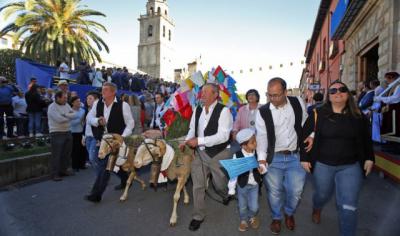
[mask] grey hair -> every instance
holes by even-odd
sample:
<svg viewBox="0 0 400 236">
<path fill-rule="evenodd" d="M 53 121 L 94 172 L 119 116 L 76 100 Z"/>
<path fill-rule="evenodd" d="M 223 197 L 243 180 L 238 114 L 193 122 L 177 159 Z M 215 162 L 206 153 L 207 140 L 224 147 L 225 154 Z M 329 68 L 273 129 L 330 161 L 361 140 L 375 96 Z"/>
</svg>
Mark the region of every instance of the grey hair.
<svg viewBox="0 0 400 236">
<path fill-rule="evenodd" d="M 212 87 L 214 93 L 219 94 L 219 86 L 215 83 L 207 83 L 203 85 L 203 87 L 208 86 Z"/>
<path fill-rule="evenodd" d="M 115 84 L 111 82 L 105 82 L 105 84 L 104 82 L 102 86 L 104 87 L 105 86 L 112 87 L 116 92 L 117 88 L 116 84 Z"/>
</svg>

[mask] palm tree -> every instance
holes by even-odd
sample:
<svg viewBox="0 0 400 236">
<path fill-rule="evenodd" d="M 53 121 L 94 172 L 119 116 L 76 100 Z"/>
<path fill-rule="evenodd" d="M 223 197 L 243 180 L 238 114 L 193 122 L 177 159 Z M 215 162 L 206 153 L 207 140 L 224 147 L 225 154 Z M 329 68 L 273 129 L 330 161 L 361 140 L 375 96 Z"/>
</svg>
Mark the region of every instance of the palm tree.
<svg viewBox="0 0 400 236">
<path fill-rule="evenodd" d="M 21 42 L 20 49 L 24 51 L 27 56 L 48 64 L 55 65 L 57 60 L 68 59 L 72 62 L 88 61 L 86 62 L 102 61 L 99 52 L 104 49 L 109 52 L 108 46 L 96 32 L 102 31 L 107 32 L 106 28 L 102 24 L 87 18 L 94 16 L 101 16 L 105 17 L 105 14 L 95 10 L 87 9 L 87 5 L 80 5 L 81 0 L 28 0 L 7 4 L 0 8 L 0 13 L 3 12 L 5 21 L 11 16 L 15 16 L 15 21 L 7 25 L 0 31 L 0 37 L 9 32 L 15 32 L 13 39 L 14 43 Z"/>
</svg>

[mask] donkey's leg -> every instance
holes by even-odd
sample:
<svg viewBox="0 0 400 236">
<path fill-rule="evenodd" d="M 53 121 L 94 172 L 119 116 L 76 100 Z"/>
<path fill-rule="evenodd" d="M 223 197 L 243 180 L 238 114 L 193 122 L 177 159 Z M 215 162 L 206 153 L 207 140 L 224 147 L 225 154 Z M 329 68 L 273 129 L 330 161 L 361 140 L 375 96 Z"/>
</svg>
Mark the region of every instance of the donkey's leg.
<svg viewBox="0 0 400 236">
<path fill-rule="evenodd" d="M 189 195 L 186 188 L 187 178 L 186 179 L 184 182 L 185 182 L 183 185 L 184 199 L 184 204 L 189 204 Z"/>
<path fill-rule="evenodd" d="M 145 191 L 146 186 L 145 182 L 140 178 L 139 177 L 139 176 L 135 174 L 134 179 L 136 181 L 140 183 L 143 191 L 144 189 Z"/>
<path fill-rule="evenodd" d="M 178 178 L 178 182 L 176 188 L 176 190 L 173 197 L 173 209 L 172 214 L 170 220 L 170 226 L 175 226 L 177 222 L 177 204 L 180 198 L 180 194 L 184 185 L 184 179 L 182 178 Z"/>
<path fill-rule="evenodd" d="M 120 201 L 125 201 L 127 199 L 128 195 L 128 191 L 131 185 L 134 178 L 135 178 L 136 174 L 133 170 L 132 172 L 130 172 L 125 188 L 123 193 L 121 197 L 120 196 Z"/>
</svg>

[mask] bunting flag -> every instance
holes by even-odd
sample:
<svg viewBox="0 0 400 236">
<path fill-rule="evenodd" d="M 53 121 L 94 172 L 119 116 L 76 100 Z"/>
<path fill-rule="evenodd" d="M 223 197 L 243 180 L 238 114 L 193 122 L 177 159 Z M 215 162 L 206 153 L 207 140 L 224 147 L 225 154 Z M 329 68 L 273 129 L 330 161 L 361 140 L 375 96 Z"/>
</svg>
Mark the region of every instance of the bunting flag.
<svg viewBox="0 0 400 236">
<path fill-rule="evenodd" d="M 176 130 L 179 126 L 175 125 L 171 126 L 179 115 L 181 117 L 185 120 L 189 121 L 196 106 L 200 104 L 201 96 L 201 87 L 206 83 L 213 83 L 217 84 L 220 90 L 219 95 L 220 102 L 224 105 L 229 108 L 234 119 L 236 118 L 237 112 L 242 103 L 241 98 L 237 95 L 236 82 L 233 77 L 224 72 L 221 66 L 217 66 L 216 69 L 213 69 L 203 74 L 200 70 L 196 72 L 181 82 L 179 89 L 172 94 L 165 104 L 165 108 L 161 116 L 167 126 L 165 131 L 169 132 L 169 127 L 175 127 Z M 178 119 L 180 123 L 183 119 Z"/>
</svg>

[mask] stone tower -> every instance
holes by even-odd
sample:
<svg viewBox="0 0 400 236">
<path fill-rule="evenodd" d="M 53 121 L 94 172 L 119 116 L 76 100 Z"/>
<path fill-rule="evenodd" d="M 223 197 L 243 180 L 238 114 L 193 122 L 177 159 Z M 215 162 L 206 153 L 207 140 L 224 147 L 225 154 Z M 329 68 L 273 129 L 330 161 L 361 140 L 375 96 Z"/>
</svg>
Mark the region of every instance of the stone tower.
<svg viewBox="0 0 400 236">
<path fill-rule="evenodd" d="M 142 71 L 156 78 L 161 78 L 172 81 L 174 77 L 173 60 L 173 49 L 172 44 L 174 37 L 174 23 L 169 16 L 169 10 L 167 0 L 148 0 L 146 7 L 146 14 L 139 17 L 140 27 L 140 39 L 138 47 L 138 70 Z"/>
</svg>

